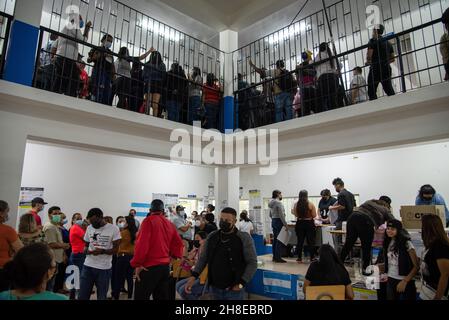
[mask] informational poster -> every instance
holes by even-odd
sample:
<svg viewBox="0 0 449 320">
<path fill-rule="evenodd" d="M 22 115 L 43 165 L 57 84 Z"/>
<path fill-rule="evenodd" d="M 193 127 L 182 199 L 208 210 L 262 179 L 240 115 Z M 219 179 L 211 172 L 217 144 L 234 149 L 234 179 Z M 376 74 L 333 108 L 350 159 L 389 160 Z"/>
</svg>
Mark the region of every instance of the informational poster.
<svg viewBox="0 0 449 320">
<path fill-rule="evenodd" d="M 179 195 L 177 194 L 165 194 L 153 193 L 153 200 L 154 200 L 158 199 L 163 201 L 166 209 L 169 207 L 171 207 L 174 209 L 178 204 L 179 199 Z"/>
<path fill-rule="evenodd" d="M 19 206 L 22 209 L 27 209 L 31 207 L 31 202 L 33 198 L 39 197 L 43 198 L 44 192 L 44 188 L 34 187 L 21 187 Z"/>
<path fill-rule="evenodd" d="M 262 212 L 262 199 L 260 190 L 249 190 L 249 214 L 250 218 L 253 222 L 255 229 L 255 233 L 259 235 L 264 235 L 264 222 Z"/>
</svg>

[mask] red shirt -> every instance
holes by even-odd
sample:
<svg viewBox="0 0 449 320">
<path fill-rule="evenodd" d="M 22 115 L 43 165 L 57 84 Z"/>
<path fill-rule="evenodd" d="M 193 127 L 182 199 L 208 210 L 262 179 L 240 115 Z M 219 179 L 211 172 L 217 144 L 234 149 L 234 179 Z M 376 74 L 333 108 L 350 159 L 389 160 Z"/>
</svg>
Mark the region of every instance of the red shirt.
<svg viewBox="0 0 449 320">
<path fill-rule="evenodd" d="M 219 104 L 220 100 L 220 90 L 218 86 L 217 85 L 209 86 L 206 84 L 204 84 L 203 90 L 204 98 L 204 102 L 206 103 Z"/>
<path fill-rule="evenodd" d="M 42 226 L 42 222 L 40 217 L 36 211 L 31 210 L 29 213 L 33 215 L 35 219 L 36 223 L 38 227 L 41 226 Z"/>
<path fill-rule="evenodd" d="M 76 254 L 83 253 L 84 253 L 85 245 L 84 236 L 86 231 L 83 228 L 78 225 L 74 224 L 70 229 L 70 236 L 69 234 L 70 244 L 72 249 L 72 253 Z"/>
<path fill-rule="evenodd" d="M 170 265 L 170 258 L 181 258 L 183 254 L 183 242 L 177 231 L 175 226 L 167 219 L 162 214 L 153 214 L 145 219 L 140 226 L 135 245 L 134 257 L 131 261 L 131 265 L 133 268 L 142 267 L 149 267 L 161 265 Z"/>
</svg>

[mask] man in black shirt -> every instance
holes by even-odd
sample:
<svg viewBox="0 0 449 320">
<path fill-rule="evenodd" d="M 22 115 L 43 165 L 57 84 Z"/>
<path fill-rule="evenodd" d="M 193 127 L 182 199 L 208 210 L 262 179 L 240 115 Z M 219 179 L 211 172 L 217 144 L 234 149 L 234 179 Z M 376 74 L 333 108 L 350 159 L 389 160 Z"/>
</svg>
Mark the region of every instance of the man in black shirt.
<svg viewBox="0 0 449 320">
<path fill-rule="evenodd" d="M 321 219 L 322 219 L 327 222 L 328 222 L 329 218 L 329 207 L 333 206 L 337 201 L 337 199 L 331 196 L 331 194 L 330 190 L 326 189 L 321 191 L 321 199 L 318 206 L 320 214 Z"/>
<path fill-rule="evenodd" d="M 373 31 L 373 38 L 369 41 L 368 48 L 366 65 L 370 65 L 370 70 L 368 78 L 368 91 L 369 99 L 373 100 L 377 99 L 377 89 L 380 82 L 385 92 L 389 96 L 396 95 L 393 87 L 391 78 L 392 72 L 390 65 L 395 61 L 394 52 L 392 45 L 387 40 L 382 38 L 385 29 L 383 25 L 377 25 Z"/>
<path fill-rule="evenodd" d="M 185 287 L 186 293 L 191 293 L 191 289 L 195 282 L 203 271 L 207 264 L 208 267 L 208 277 L 209 293 L 213 296 L 214 300 L 244 300 L 244 288 L 248 282 L 250 282 L 257 269 L 257 256 L 253 240 L 248 233 L 238 231 L 235 225 L 237 221 L 237 212 L 232 208 L 224 208 L 221 213 L 220 224 L 220 229 L 210 234 L 207 239 L 199 259 L 192 272 L 192 276 L 188 281 Z"/>
<path fill-rule="evenodd" d="M 345 189 L 343 180 L 341 178 L 337 178 L 333 180 L 333 184 L 338 194 L 337 204 L 329 207 L 329 210 L 338 210 L 338 218 L 335 224 L 336 224 L 337 230 L 341 230 L 343 222 L 347 221 L 349 217 L 352 213 L 354 208 L 356 205 L 355 199 L 353 194 Z"/>
</svg>

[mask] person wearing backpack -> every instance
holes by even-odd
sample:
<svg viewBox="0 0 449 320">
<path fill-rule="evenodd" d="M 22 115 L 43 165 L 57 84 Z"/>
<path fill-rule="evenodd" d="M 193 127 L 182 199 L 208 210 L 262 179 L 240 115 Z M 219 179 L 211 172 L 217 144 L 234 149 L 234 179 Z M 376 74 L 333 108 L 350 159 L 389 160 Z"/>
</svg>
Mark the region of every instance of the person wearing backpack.
<svg viewBox="0 0 449 320">
<path fill-rule="evenodd" d="M 270 77 L 274 79 L 274 87 L 273 85 L 275 108 L 275 121 L 276 123 L 293 119 L 293 115 L 292 104 L 294 95 L 297 90 L 297 86 L 295 82 L 291 73 L 285 69 L 285 64 L 283 60 L 278 60 L 276 63 L 276 69 L 264 70 L 255 66 L 250 59 L 250 66 L 255 69 L 256 72 L 267 77 Z"/>
</svg>

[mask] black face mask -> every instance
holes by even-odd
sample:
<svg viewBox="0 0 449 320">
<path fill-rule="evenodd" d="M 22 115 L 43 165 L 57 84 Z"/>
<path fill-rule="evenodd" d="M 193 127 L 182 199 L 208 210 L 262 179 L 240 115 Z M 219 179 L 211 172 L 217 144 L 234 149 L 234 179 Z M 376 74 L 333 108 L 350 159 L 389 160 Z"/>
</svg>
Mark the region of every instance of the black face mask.
<svg viewBox="0 0 449 320">
<path fill-rule="evenodd" d="M 199 248 L 200 246 L 200 241 L 199 240 L 195 240 L 193 241 L 193 245 L 195 248 Z"/>
<path fill-rule="evenodd" d="M 220 220 L 220 221 L 219 225 L 221 230 L 226 233 L 230 232 L 232 230 L 233 226 L 232 224 L 227 221 L 223 220 Z"/>
</svg>

